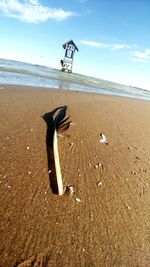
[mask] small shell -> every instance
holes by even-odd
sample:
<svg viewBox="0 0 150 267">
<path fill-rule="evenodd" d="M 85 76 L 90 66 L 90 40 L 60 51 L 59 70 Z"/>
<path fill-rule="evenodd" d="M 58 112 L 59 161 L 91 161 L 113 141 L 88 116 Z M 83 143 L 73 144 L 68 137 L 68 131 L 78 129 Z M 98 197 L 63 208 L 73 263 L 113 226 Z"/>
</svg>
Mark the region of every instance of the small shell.
<svg viewBox="0 0 150 267">
<path fill-rule="evenodd" d="M 98 169 L 98 165 L 95 165 L 94 168 L 97 169 Z"/>
<path fill-rule="evenodd" d="M 69 147 L 72 147 L 74 144 L 72 141 L 69 145 Z"/>
<path fill-rule="evenodd" d="M 107 139 L 105 135 L 103 135 L 105 134 L 101 132 L 100 135 L 100 140 L 99 141 L 102 145 L 103 143 L 108 144 L 107 141 Z"/>
<path fill-rule="evenodd" d="M 130 206 L 129 207 L 127 203 L 126 206 L 126 207 L 129 211 L 131 209 Z"/>
<path fill-rule="evenodd" d="M 134 171 L 131 171 L 132 176 L 133 175 L 134 175 L 138 174 Z"/>
<path fill-rule="evenodd" d="M 71 194 L 75 193 L 74 192 L 74 190 L 73 186 L 67 186 L 66 189 L 66 193 Z"/>
<path fill-rule="evenodd" d="M 78 202 L 80 202 L 82 201 L 78 198 L 76 198 L 74 199 Z"/>
<path fill-rule="evenodd" d="M 98 168 L 99 166 L 102 171 L 104 168 L 103 164 L 100 162 L 98 164 L 97 162 Z"/>
</svg>

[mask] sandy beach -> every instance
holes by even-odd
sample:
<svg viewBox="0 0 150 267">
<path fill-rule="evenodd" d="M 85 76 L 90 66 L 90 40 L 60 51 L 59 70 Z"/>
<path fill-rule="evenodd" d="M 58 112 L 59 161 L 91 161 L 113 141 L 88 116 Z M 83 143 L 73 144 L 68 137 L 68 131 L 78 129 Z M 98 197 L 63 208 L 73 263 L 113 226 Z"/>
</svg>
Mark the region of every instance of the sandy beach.
<svg viewBox="0 0 150 267">
<path fill-rule="evenodd" d="M 150 266 L 150 102 L 121 97 L 87 93 L 20 86 L 0 85 L 0 143 L 1 149 L 0 166 L 0 267 L 27 266 L 80 267 L 146 267 Z M 53 192 L 51 184 L 51 175 L 48 171 L 47 149 L 46 142 L 47 126 L 42 116 L 47 113 L 62 105 L 68 105 L 67 113 L 72 122 L 66 136 L 59 138 L 59 149 L 64 188 L 72 184 L 75 191 L 72 196 L 68 195 L 59 196 Z M 108 145 L 99 143 L 101 132 L 107 136 Z"/>
</svg>

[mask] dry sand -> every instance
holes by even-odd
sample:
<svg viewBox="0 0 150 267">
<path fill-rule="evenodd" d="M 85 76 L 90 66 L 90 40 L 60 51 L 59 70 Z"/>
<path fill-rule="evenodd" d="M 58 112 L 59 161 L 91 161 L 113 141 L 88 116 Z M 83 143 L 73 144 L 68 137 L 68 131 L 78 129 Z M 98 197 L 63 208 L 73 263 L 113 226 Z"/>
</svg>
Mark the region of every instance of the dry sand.
<svg viewBox="0 0 150 267">
<path fill-rule="evenodd" d="M 0 138 L 1 154 L 0 159 L 1 163 L 0 184 L 0 267 L 20 266 L 85 267 L 117 267 L 146 267 L 150 266 L 150 103 L 146 101 L 87 93 L 64 91 L 18 86 L 1 86 L 0 95 Z M 68 105 L 68 113 L 73 123 L 67 132 L 71 136 L 59 138 L 59 148 L 64 186 L 73 185 L 75 192 L 72 197 L 65 195 L 60 197 L 52 192 L 49 179 L 47 158 L 46 139 L 47 125 L 41 116 L 61 105 Z M 99 143 L 99 135 L 102 131 L 108 138 L 109 145 Z"/>
</svg>

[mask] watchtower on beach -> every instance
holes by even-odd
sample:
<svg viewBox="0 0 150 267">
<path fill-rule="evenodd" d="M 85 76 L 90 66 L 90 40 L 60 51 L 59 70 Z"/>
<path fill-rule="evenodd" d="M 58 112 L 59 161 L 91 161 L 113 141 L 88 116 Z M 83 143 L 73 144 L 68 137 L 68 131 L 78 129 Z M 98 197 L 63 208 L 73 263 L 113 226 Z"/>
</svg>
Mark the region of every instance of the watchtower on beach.
<svg viewBox="0 0 150 267">
<path fill-rule="evenodd" d="M 65 53 L 64 60 L 62 60 L 60 61 L 62 69 L 60 70 L 63 71 L 67 71 L 71 73 L 72 72 L 73 62 L 74 56 L 76 49 L 79 53 L 79 51 L 77 47 L 73 41 L 74 40 L 71 40 L 62 45 L 65 50 Z"/>
</svg>

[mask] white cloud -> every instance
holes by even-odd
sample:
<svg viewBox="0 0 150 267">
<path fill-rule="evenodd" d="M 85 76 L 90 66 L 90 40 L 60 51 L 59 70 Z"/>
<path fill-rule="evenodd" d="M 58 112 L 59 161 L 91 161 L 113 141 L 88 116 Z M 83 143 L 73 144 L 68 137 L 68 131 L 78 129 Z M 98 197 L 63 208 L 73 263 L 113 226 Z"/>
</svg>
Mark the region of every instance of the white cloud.
<svg viewBox="0 0 150 267">
<path fill-rule="evenodd" d="M 103 43 L 92 41 L 85 40 L 81 40 L 80 43 L 83 44 L 87 45 L 88 46 L 99 48 L 104 48 L 108 47 L 108 45 Z"/>
<path fill-rule="evenodd" d="M 37 0 L 22 0 L 24 1 L 16 0 L 1 0 L 0 3 L 0 11 L 2 11 L 3 12 L 5 16 L 15 18 L 22 21 L 26 22 L 35 23 L 43 22 L 49 19 L 52 19 L 58 21 L 64 20 L 68 18 L 76 15 L 76 13 L 69 11 L 64 11 L 64 10 L 60 8 L 58 9 L 54 8 L 50 8 L 46 6 L 44 6 Z"/>
<path fill-rule="evenodd" d="M 134 60 L 135 61 L 142 62 L 146 62 L 150 60 L 150 49 L 145 49 L 143 52 L 139 51 L 134 51 L 131 53 L 133 61 Z"/>
<path fill-rule="evenodd" d="M 127 49 L 132 48 L 128 45 L 124 44 L 116 44 L 112 45 L 111 49 L 114 50 Z"/>
<path fill-rule="evenodd" d="M 85 45 L 97 48 L 107 48 L 112 50 L 113 51 L 123 49 L 128 49 L 132 47 L 126 44 L 109 44 L 97 42 L 88 40 L 81 40 L 80 42 L 81 44 L 85 44 Z"/>
</svg>

